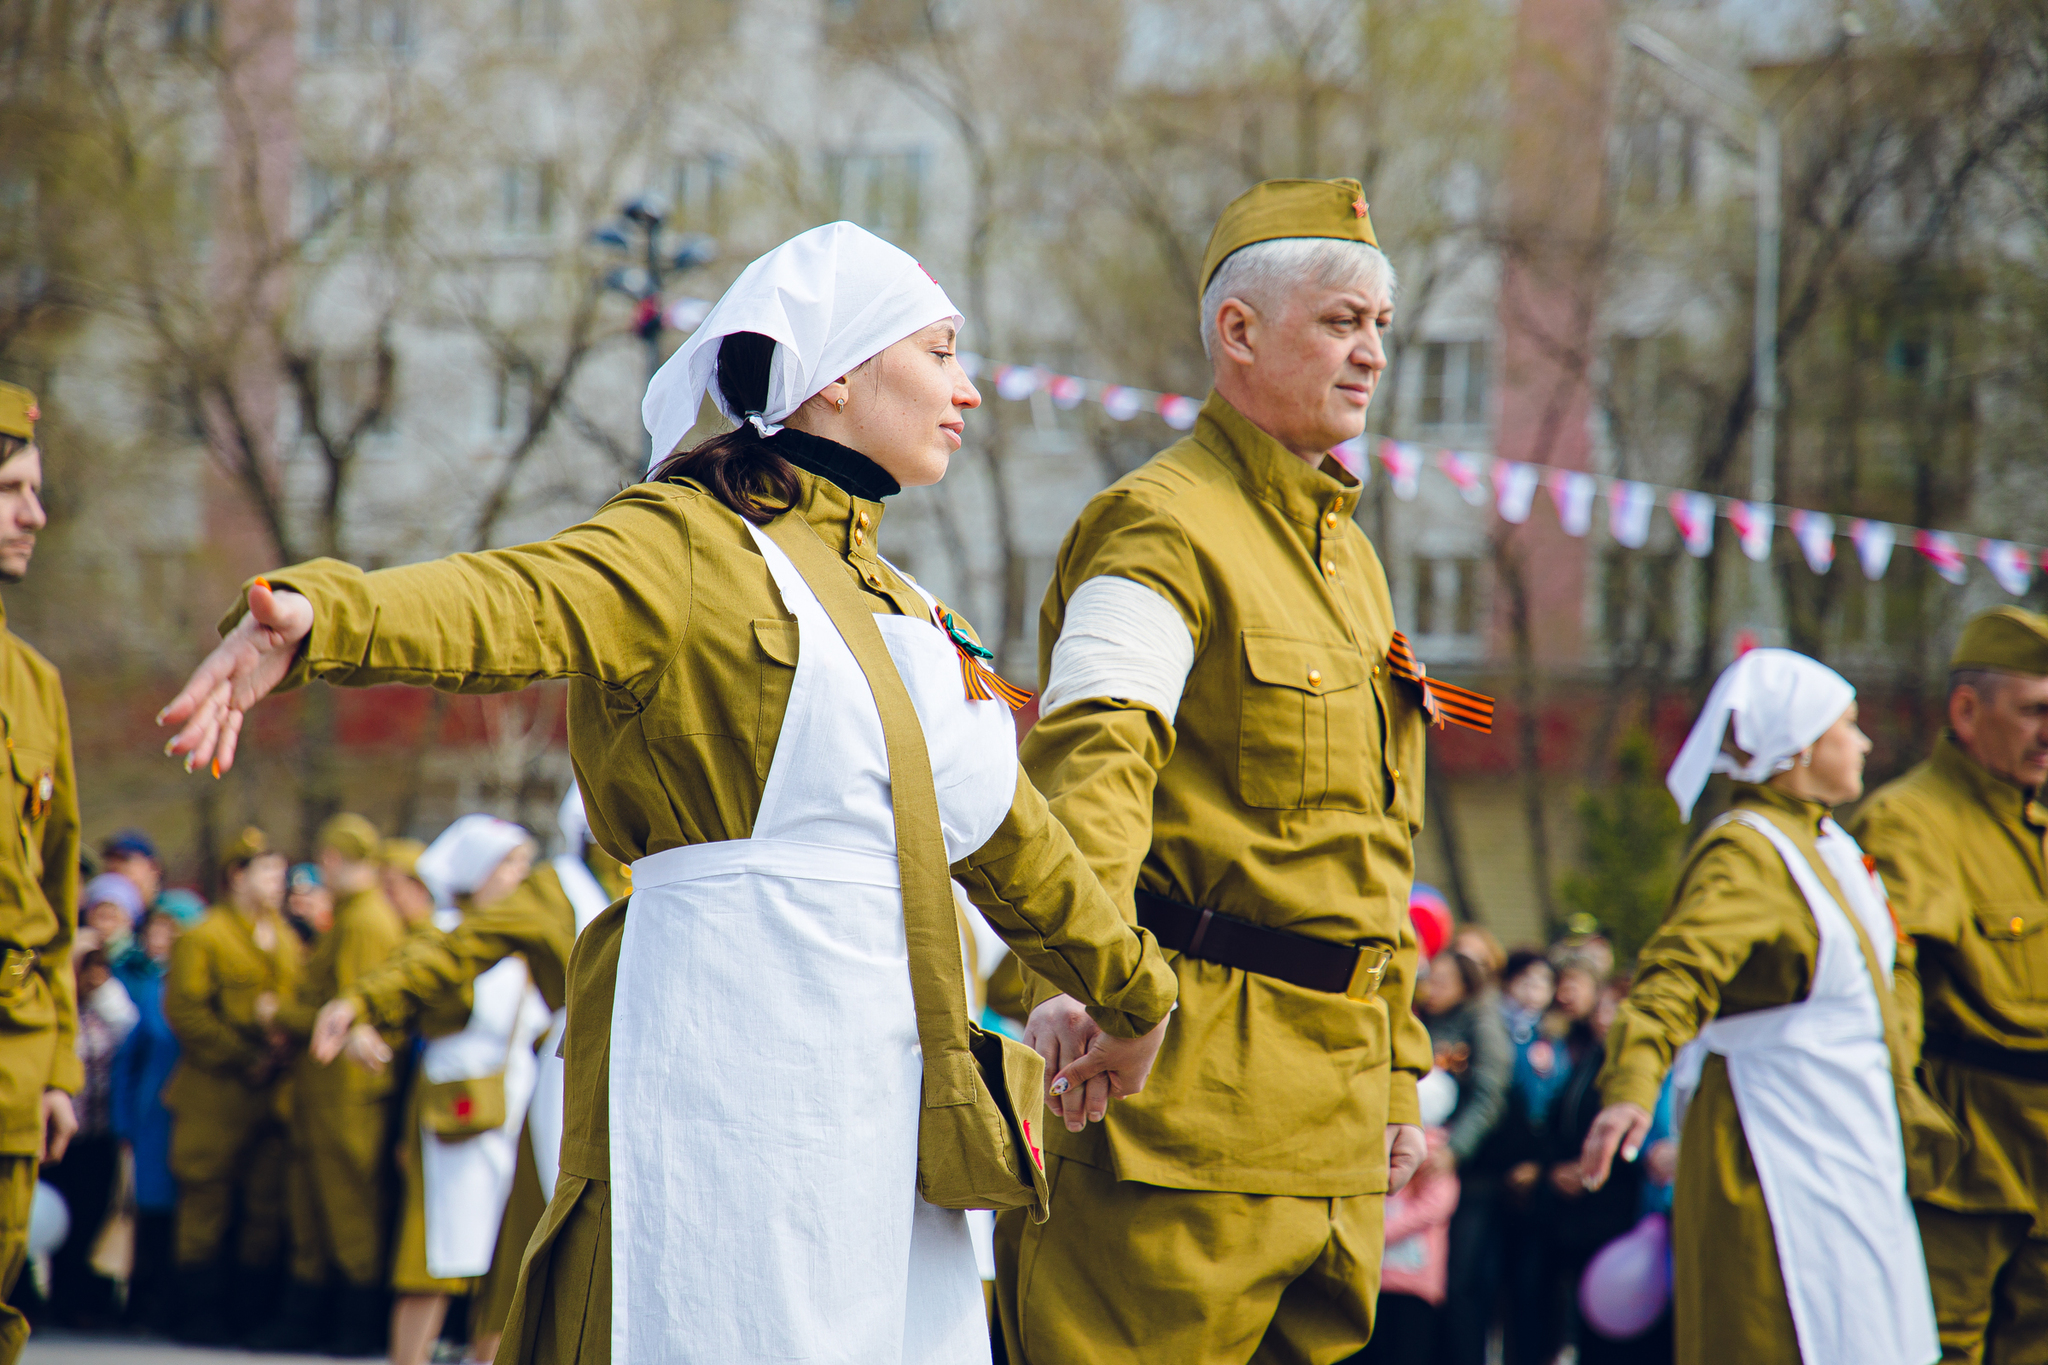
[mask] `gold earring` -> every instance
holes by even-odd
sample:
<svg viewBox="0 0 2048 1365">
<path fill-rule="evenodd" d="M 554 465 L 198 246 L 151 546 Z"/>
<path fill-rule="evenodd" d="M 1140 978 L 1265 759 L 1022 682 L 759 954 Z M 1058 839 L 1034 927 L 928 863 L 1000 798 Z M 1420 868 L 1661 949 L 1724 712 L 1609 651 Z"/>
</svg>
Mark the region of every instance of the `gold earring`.
<svg viewBox="0 0 2048 1365">
<path fill-rule="evenodd" d="M 842 414 L 845 408 L 848 400 L 842 397 L 836 401 L 837 411 Z"/>
<path fill-rule="evenodd" d="M 1812 760 L 1812 752 L 1809 750 L 1802 753 L 1800 760 L 1800 767 L 1810 768 Z"/>
</svg>

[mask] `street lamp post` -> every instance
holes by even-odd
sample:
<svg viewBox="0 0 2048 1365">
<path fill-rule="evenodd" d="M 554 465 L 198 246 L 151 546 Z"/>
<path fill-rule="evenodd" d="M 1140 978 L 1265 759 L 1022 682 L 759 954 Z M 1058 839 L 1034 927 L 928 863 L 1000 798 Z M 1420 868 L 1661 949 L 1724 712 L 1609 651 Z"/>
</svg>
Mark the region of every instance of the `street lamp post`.
<svg viewBox="0 0 2048 1365">
<path fill-rule="evenodd" d="M 644 264 L 613 268 L 605 277 L 604 287 L 634 300 L 636 309 L 633 331 L 643 341 L 649 383 L 662 363 L 661 338 L 669 326 L 663 294 L 670 276 L 704 266 L 717 258 L 717 241 L 702 233 L 687 234 L 673 243 L 665 241 L 663 230 L 670 210 L 659 196 L 643 193 L 621 206 L 619 220 L 592 231 L 591 242 L 622 253 L 633 250 L 633 233 L 638 231 Z M 645 453 L 652 461 L 651 435 L 647 436 Z"/>
</svg>

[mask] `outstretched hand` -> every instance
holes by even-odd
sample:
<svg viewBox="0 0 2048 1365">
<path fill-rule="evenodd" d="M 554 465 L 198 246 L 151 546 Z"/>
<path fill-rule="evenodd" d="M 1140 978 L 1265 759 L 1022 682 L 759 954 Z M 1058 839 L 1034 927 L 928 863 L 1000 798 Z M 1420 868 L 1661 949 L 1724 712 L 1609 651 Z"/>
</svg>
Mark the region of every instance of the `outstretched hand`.
<svg viewBox="0 0 2048 1365">
<path fill-rule="evenodd" d="M 299 593 L 273 589 L 259 577 L 247 592 L 248 612 L 196 669 L 185 687 L 158 715 L 158 724 L 180 727 L 166 747 L 166 754 L 183 759 L 187 772 L 209 765 L 216 777 L 231 768 L 246 712 L 280 683 L 291 667 L 300 644 L 310 632 L 314 618 L 312 603 Z"/>
<path fill-rule="evenodd" d="M 1164 1038 L 1166 1020 L 1138 1039 L 1119 1038 L 1102 1030 L 1077 1000 L 1063 994 L 1038 1005 L 1026 1023 L 1024 1041 L 1044 1058 L 1048 1075 L 1048 1106 L 1074 1133 L 1082 1130 L 1087 1122 L 1100 1122 L 1106 1114 L 1109 1100 L 1138 1094 L 1143 1088 Z"/>
<path fill-rule="evenodd" d="M 1579 1173 L 1581 1182 L 1586 1190 L 1597 1190 L 1603 1186 L 1609 1175 L 1612 1162 L 1618 1147 L 1623 1161 L 1635 1161 L 1652 1123 L 1652 1114 L 1640 1105 L 1624 1102 L 1609 1105 L 1599 1113 L 1589 1131 L 1582 1150 Z"/>
</svg>

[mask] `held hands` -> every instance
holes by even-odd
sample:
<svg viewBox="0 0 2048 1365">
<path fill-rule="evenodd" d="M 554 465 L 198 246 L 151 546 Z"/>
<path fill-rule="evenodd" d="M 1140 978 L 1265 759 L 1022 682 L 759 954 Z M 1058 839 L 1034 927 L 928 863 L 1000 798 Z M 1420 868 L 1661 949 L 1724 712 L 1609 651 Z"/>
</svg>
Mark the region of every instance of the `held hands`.
<svg viewBox="0 0 2048 1365">
<path fill-rule="evenodd" d="M 166 747 L 166 754 L 183 758 L 187 772 L 210 765 L 216 776 L 231 768 L 246 712 L 282 681 L 314 622 L 311 601 L 293 591 L 273 590 L 260 578 L 248 589 L 248 613 L 196 669 L 185 687 L 158 716 L 158 724 L 180 727 Z"/>
<path fill-rule="evenodd" d="M 314 1059 L 323 1065 L 331 1064 L 347 1042 L 352 1027 L 356 1020 L 357 1008 L 354 1000 L 344 997 L 329 1001 L 318 1012 L 309 1042 L 309 1050 Z"/>
<path fill-rule="evenodd" d="M 1597 1191 L 1607 1180 L 1617 1148 L 1624 1161 L 1635 1161 L 1652 1122 L 1652 1114 L 1640 1105 L 1625 1102 L 1609 1105 L 1600 1112 L 1589 1131 L 1582 1150 L 1579 1175 L 1585 1191 Z"/>
<path fill-rule="evenodd" d="M 1138 1039 L 1125 1039 L 1103 1032 L 1078 1001 L 1061 994 L 1036 1007 L 1026 1024 L 1024 1042 L 1040 1053 L 1050 1076 L 1047 1104 L 1072 1132 L 1081 1132 L 1087 1122 L 1102 1121 L 1111 1097 L 1123 1098 L 1141 1092 L 1163 1040 L 1166 1020 Z"/>
</svg>

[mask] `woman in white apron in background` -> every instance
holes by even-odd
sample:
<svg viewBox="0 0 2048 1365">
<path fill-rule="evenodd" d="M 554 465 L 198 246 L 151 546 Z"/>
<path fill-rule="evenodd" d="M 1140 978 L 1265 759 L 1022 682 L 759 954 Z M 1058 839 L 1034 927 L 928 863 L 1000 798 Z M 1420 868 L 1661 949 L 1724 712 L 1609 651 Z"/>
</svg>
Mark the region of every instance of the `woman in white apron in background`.
<svg viewBox="0 0 2048 1365">
<path fill-rule="evenodd" d="M 544 543 L 366 574 L 325 560 L 280 571 L 246 590 L 249 612 L 166 711 L 176 757 L 229 764 L 245 710 L 274 686 L 313 677 L 355 686 L 392 681 L 492 692 L 551 676 L 570 679 L 570 750 L 598 841 L 633 866 L 631 901 L 603 912 L 578 939 L 570 970 L 561 1177 L 527 1257 L 500 1360 L 663 1365 L 754 1361 L 953 1365 L 988 1359 L 988 1329 L 964 1209 L 1045 1191 L 1035 1140 L 1040 1094 L 1010 1094 L 1010 1118 L 984 1122 L 996 1087 L 1036 1071 L 969 1057 L 958 942 L 943 889 L 948 871 L 1030 969 L 1087 1003 L 1104 1032 L 1051 1083 L 1082 1086 L 1092 1112 L 1144 1083 L 1176 992 L 1158 945 L 1124 920 L 1017 764 L 1008 696 L 974 633 L 878 556 L 884 497 L 942 477 L 979 396 L 956 362 L 959 311 L 916 260 L 849 223 L 804 233 L 750 265 L 650 386 L 644 409 L 659 465 L 589 520 Z M 683 449 L 707 394 L 737 429 Z M 989 1175 L 996 1151 L 1020 1162 L 1000 1179 Z"/>
<path fill-rule="evenodd" d="M 440 1333 L 450 1293 L 463 1292 L 489 1271 L 514 1171 L 517 1141 L 536 1079 L 533 1044 L 550 1020 L 523 958 L 509 957 L 475 978 L 472 989 L 426 1001 L 415 1022 L 427 1039 L 419 1059 L 410 1108 L 405 1213 L 393 1267 L 392 1365 L 423 1365 Z M 520 825 L 477 813 L 459 818 L 420 855 L 416 873 L 437 897 L 436 925 L 444 934 L 460 925 L 466 911 L 490 908 L 515 892 L 528 876 L 535 852 L 531 836 Z M 354 1037 L 382 1053 L 381 1040 L 366 1027 Z M 495 1113 L 496 1125 L 482 1126 Z"/>
<path fill-rule="evenodd" d="M 1854 687 L 1832 670 L 1791 650 L 1755 649 L 1723 672 L 1669 773 L 1668 786 L 1688 819 L 1712 771 L 1734 777 L 1732 809 L 1711 824 L 1688 856 L 1667 918 L 1639 955 L 1634 983 L 1608 1036 L 1602 1111 L 1584 1144 L 1583 1175 L 1590 1188 L 1604 1183 L 1615 1155 L 1635 1161 L 1666 1072 L 1678 1065 L 1675 1087 L 1694 1092 L 1682 1124 L 1673 1224 L 1676 1360 L 1683 1365 L 1929 1365 L 1940 1356 L 1920 1240 L 1906 1185 L 1905 1132 L 1939 1120 L 1896 1062 L 1902 1032 L 1891 989 L 1896 937 L 1882 887 L 1829 809 L 1860 797 L 1868 740 L 1857 727 Z"/>
</svg>

